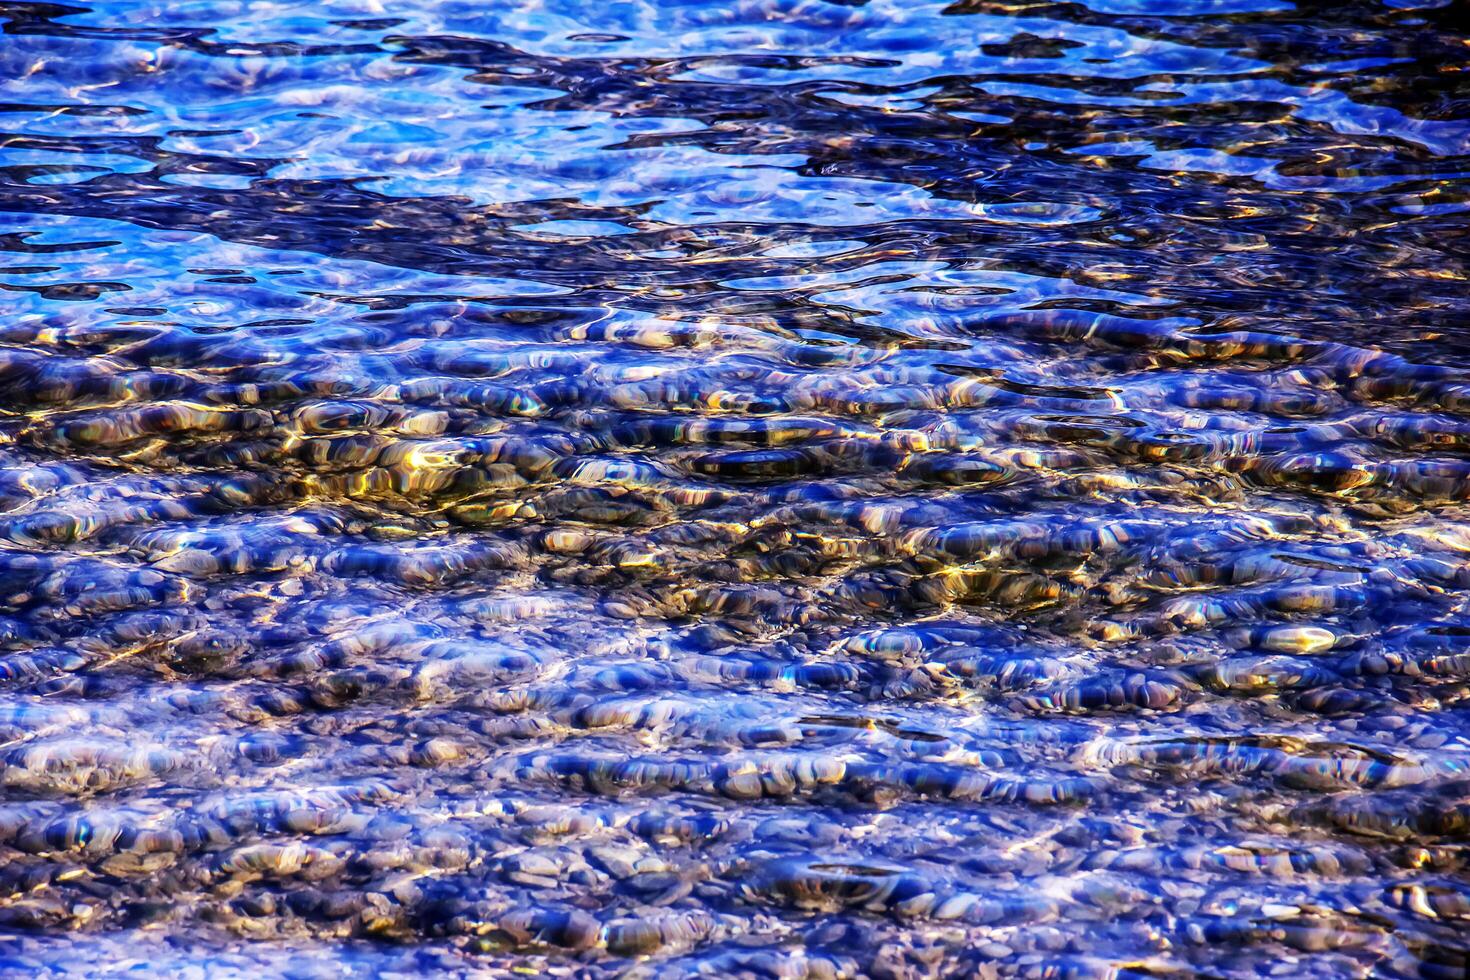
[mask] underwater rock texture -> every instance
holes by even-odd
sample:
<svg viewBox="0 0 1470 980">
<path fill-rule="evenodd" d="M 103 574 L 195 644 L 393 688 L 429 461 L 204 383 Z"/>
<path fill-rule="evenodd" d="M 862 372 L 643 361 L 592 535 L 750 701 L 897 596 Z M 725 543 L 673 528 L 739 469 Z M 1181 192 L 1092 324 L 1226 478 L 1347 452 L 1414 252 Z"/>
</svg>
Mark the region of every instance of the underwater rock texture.
<svg viewBox="0 0 1470 980">
<path fill-rule="evenodd" d="M 1295 0 L 958 0 L 552 0 L 98 3 L 87 6 L 0 2 L 0 972 L 11 975 L 139 970 L 215 976 L 351 971 L 634 976 L 1463 976 L 1470 958 L 1470 305 L 1464 267 L 1470 218 L 1470 30 L 1457 3 Z"/>
</svg>

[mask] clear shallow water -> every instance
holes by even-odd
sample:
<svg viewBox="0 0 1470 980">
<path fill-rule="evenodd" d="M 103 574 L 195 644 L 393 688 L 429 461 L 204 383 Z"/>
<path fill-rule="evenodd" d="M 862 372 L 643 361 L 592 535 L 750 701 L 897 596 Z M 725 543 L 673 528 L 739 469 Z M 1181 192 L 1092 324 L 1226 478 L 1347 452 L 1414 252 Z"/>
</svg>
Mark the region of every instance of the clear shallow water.
<svg viewBox="0 0 1470 980">
<path fill-rule="evenodd" d="M 0 3 L 0 967 L 6 972 L 380 970 L 655 975 L 1462 976 L 1470 950 L 1465 864 L 1470 827 L 1470 340 L 1464 259 L 1470 218 L 1470 50 L 1461 7 L 1247 0 L 1040 2 L 499 3 Z"/>
</svg>

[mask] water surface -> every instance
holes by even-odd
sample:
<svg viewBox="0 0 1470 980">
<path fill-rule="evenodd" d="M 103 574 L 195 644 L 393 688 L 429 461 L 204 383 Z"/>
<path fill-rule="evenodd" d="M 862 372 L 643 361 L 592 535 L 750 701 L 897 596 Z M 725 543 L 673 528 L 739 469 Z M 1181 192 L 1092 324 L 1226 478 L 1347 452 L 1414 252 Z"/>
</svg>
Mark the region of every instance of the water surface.
<svg viewBox="0 0 1470 980">
<path fill-rule="evenodd" d="M 612 976 L 1462 976 L 1470 959 L 1470 292 L 1470 34 L 1462 5 L 1409 0 L 958 0 L 508 0 L 116 3 L 0 3 L 0 966 L 5 974 L 204 971 L 213 976 L 381 971 Z"/>
</svg>

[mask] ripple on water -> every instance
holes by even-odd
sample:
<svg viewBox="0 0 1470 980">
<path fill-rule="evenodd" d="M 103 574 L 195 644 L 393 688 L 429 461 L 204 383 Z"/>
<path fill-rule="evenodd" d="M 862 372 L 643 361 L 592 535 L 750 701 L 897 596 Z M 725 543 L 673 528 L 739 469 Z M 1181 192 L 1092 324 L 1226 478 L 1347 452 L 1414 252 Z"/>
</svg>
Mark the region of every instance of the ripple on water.
<svg viewBox="0 0 1470 980">
<path fill-rule="evenodd" d="M 1470 346 L 1463 329 L 1470 111 L 1460 78 L 1468 36 L 1453 4 L 1244 0 L 1036 2 L 849 0 L 416 3 L 138 3 L 0 4 L 0 308 L 0 973 L 30 976 L 145 964 L 156 972 L 274 975 L 320 954 L 361 972 L 910 977 L 972 975 L 1462 976 L 1466 969 L 1470 642 Z"/>
</svg>

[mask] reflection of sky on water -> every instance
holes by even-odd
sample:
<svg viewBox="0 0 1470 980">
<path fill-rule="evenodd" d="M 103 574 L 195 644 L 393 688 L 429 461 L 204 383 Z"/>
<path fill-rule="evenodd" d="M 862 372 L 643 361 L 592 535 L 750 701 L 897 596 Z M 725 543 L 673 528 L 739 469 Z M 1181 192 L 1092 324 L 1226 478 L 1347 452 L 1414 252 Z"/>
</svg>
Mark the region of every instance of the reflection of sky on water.
<svg viewBox="0 0 1470 980">
<path fill-rule="evenodd" d="M 0 4 L 0 623 L 0 973 L 91 973 L 109 966 L 259 975 L 323 955 L 348 972 L 787 976 L 1106 975 L 1205 971 L 1223 976 L 1457 975 L 1465 970 L 1466 652 L 1470 532 L 1470 362 L 1463 260 L 1470 151 L 1464 27 L 1444 3 L 1247 0 L 917 3 L 892 0 Z"/>
</svg>

